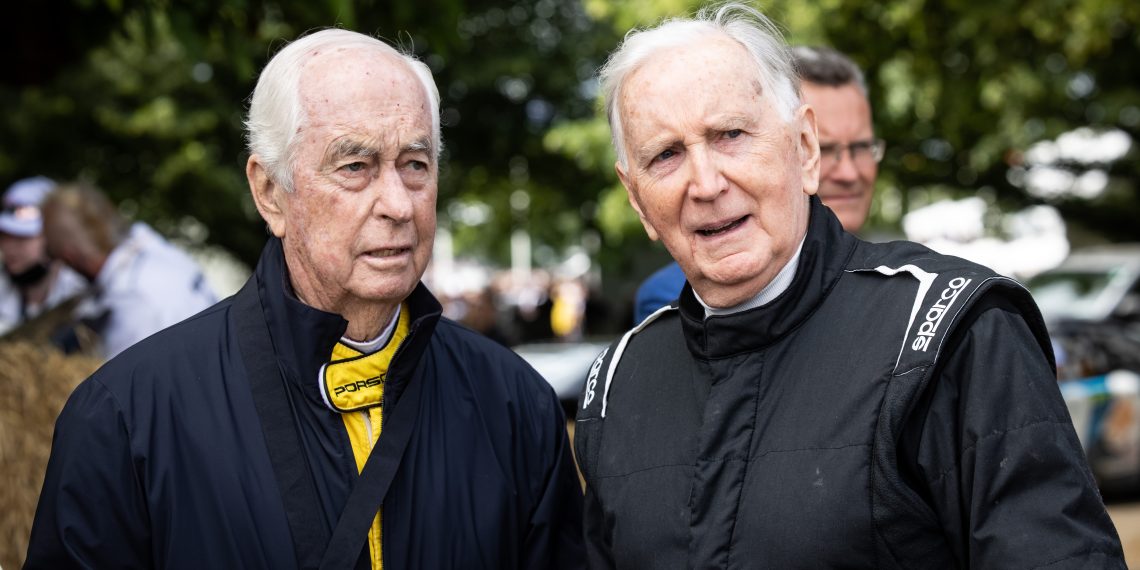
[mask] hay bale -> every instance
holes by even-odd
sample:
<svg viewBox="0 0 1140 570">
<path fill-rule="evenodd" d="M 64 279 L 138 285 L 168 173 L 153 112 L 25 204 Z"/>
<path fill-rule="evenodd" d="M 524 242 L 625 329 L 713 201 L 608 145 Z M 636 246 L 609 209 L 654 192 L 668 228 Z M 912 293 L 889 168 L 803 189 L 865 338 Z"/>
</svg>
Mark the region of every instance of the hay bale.
<svg viewBox="0 0 1140 570">
<path fill-rule="evenodd" d="M 19 342 L 40 346 L 66 346 L 69 353 L 86 355 L 94 357 L 99 355 L 99 336 L 85 324 L 77 320 L 74 315 L 75 310 L 88 296 L 79 295 L 65 301 L 33 318 L 22 323 L 0 336 L 0 343 Z"/>
<path fill-rule="evenodd" d="M 64 404 L 76 385 L 96 370 L 101 361 L 88 356 L 67 356 L 41 343 L 10 341 L 0 343 L 0 467 L 0 475 L 3 479 L 0 489 L 0 567 L 21 568 L 27 548 L 28 538 L 50 451 L 55 421 Z"/>
</svg>

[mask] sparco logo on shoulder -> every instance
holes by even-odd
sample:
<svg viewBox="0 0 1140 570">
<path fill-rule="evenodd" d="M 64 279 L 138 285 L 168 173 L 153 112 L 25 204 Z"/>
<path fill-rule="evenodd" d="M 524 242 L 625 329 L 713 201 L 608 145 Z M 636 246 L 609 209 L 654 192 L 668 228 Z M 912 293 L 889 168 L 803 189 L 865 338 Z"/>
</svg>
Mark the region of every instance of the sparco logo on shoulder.
<svg viewBox="0 0 1140 570">
<path fill-rule="evenodd" d="M 962 277 L 957 277 L 949 282 L 948 286 L 942 291 L 938 299 L 925 313 L 925 319 L 921 324 L 917 333 L 911 345 L 912 350 L 925 352 L 930 344 L 931 339 L 938 331 L 940 324 L 946 313 L 956 300 L 964 288 L 970 284 L 972 280 Z"/>
<path fill-rule="evenodd" d="M 588 374 L 586 385 L 586 389 L 584 398 L 583 409 L 587 408 L 593 399 L 595 394 L 595 389 L 602 366 L 603 361 L 610 348 L 607 347 L 599 354 L 593 363 Z"/>
</svg>

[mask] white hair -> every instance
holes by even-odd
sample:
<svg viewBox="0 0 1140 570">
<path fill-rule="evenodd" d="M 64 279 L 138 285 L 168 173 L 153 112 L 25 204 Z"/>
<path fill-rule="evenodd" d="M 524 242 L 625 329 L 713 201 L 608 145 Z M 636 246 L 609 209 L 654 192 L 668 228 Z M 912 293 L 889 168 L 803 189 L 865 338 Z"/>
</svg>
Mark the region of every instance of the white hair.
<svg viewBox="0 0 1140 570">
<path fill-rule="evenodd" d="M 271 178 L 289 192 L 293 192 L 292 165 L 296 148 L 296 136 L 307 120 L 300 96 L 300 78 L 306 61 L 320 52 L 341 48 L 363 48 L 397 56 L 405 62 L 422 85 L 429 104 L 432 124 L 432 156 L 437 159 L 442 149 L 439 114 L 440 97 L 430 69 L 411 54 L 396 49 L 379 39 L 355 32 L 341 29 L 324 29 L 302 37 L 284 47 L 272 58 L 262 71 L 250 100 L 248 116 L 245 122 L 249 153 L 257 155 Z"/>
<path fill-rule="evenodd" d="M 623 167 L 628 164 L 624 146 L 620 100 L 622 87 L 627 78 L 655 53 L 665 48 L 696 45 L 714 36 L 726 37 L 735 41 L 747 50 L 756 65 L 763 94 L 770 97 L 781 117 L 790 122 L 800 104 L 799 80 L 783 35 L 774 23 L 756 9 L 736 2 L 704 7 L 692 18 L 669 19 L 652 28 L 631 30 L 600 70 L 599 77 L 608 120 L 611 128 L 613 145 L 619 162 Z"/>
</svg>

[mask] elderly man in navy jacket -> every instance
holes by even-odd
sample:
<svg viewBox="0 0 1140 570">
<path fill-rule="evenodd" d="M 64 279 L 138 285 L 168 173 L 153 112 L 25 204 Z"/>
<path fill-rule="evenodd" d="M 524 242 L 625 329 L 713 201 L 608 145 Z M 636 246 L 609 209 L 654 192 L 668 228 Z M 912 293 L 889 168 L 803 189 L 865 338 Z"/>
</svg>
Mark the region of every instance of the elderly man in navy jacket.
<svg viewBox="0 0 1140 570">
<path fill-rule="evenodd" d="M 78 388 L 62 413 L 29 547 L 27 568 L 511 568 L 572 568 L 581 565 L 580 490 L 569 451 L 561 408 L 551 388 L 515 354 L 440 316 L 440 305 L 419 281 L 432 252 L 440 143 L 437 92 L 427 66 L 373 38 L 343 30 L 323 30 L 298 40 L 276 55 L 262 73 L 250 103 L 248 179 L 253 198 L 272 235 L 250 282 L 230 299 L 123 352 Z"/>
</svg>

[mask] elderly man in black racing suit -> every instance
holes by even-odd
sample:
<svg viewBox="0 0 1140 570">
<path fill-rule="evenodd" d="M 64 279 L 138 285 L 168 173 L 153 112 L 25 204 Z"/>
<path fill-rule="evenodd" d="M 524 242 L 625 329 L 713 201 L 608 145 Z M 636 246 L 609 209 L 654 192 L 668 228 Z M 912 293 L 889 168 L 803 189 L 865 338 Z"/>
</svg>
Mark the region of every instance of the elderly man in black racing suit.
<svg viewBox="0 0 1140 570">
<path fill-rule="evenodd" d="M 585 527 L 590 568 L 1124 568 L 1120 543 L 1092 479 L 1054 379 L 1049 344 L 1038 313 L 1025 289 L 983 267 L 908 243 L 870 244 L 847 233 L 816 196 L 820 156 L 812 108 L 800 104 L 795 73 L 778 31 L 756 10 L 730 4 L 628 36 L 603 69 L 601 79 L 618 159 L 616 169 L 649 236 L 663 241 L 689 280 L 676 306 L 662 308 L 602 353 L 588 377 L 578 412 L 575 446 L 587 486 Z"/>
</svg>

